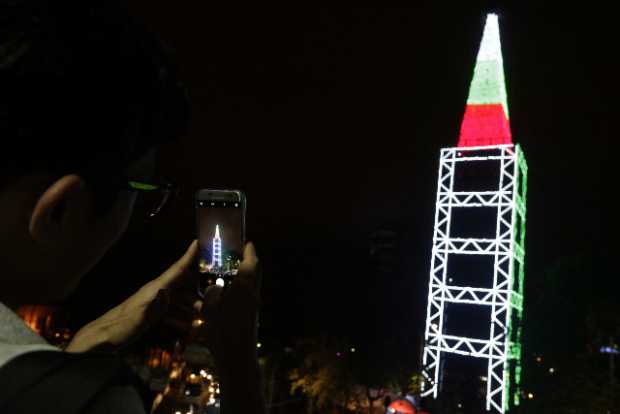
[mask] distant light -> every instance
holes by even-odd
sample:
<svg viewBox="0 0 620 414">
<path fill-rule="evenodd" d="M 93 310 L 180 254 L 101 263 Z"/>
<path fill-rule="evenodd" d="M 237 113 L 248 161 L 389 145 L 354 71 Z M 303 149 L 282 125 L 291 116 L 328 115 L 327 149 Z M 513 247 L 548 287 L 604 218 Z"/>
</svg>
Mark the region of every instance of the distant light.
<svg viewBox="0 0 620 414">
<path fill-rule="evenodd" d="M 356 351 L 356 347 L 355 349 L 354 347 L 350 349 L 351 354 L 352 353 L 355 353 Z"/>
<path fill-rule="evenodd" d="M 225 283 L 223 278 L 217 278 L 216 283 L 217 286 L 224 287 Z"/>
<path fill-rule="evenodd" d="M 190 395 L 190 391 L 188 390 L 186 390 L 185 393 L 185 395 Z"/>
<path fill-rule="evenodd" d="M 261 348 L 262 347 L 262 343 L 258 342 L 256 346 L 257 348 Z"/>
<path fill-rule="evenodd" d="M 487 382 L 488 380 L 489 379 L 485 376 L 480 376 L 479 379 L 483 382 Z"/>
<path fill-rule="evenodd" d="M 342 354 L 339 352 L 337 352 L 336 355 L 337 357 L 341 357 Z"/>
<path fill-rule="evenodd" d="M 180 411 L 176 411 L 175 414 L 182 414 L 182 412 Z"/>
<path fill-rule="evenodd" d="M 458 408 L 462 408 L 462 404 L 460 403 L 458 403 L 457 406 Z"/>
<path fill-rule="evenodd" d="M 204 324 L 204 320 L 200 319 L 194 319 L 192 322 L 192 326 L 194 327 L 198 327 Z"/>
<path fill-rule="evenodd" d="M 215 394 L 219 394 L 220 392 L 220 388 L 218 387 L 215 392 L 217 393 Z"/>
<path fill-rule="evenodd" d="M 387 410 L 389 410 L 389 412 L 394 413 L 396 412 L 395 408 L 391 407 Z"/>
<path fill-rule="evenodd" d="M 555 372 L 554 368 L 552 367 L 553 368 L 549 368 L 549 373 L 552 374 Z"/>
<path fill-rule="evenodd" d="M 191 372 L 190 377 L 191 379 L 195 379 L 196 378 L 196 374 L 192 373 Z"/>
<path fill-rule="evenodd" d="M 208 388 L 209 392 L 213 393 L 215 392 L 215 388 L 212 386 Z"/>
<path fill-rule="evenodd" d="M 538 356 L 537 358 L 536 356 L 536 362 L 541 363 L 542 361 L 542 357 Z"/>
<path fill-rule="evenodd" d="M 213 380 L 211 379 L 213 378 L 211 374 L 208 374 L 206 378 L 209 380 Z"/>
<path fill-rule="evenodd" d="M 605 346 L 600 348 L 600 353 L 615 354 L 620 354 L 620 350 L 619 350 L 615 347 L 607 346 Z"/>
<path fill-rule="evenodd" d="M 201 376 L 206 378 L 208 374 L 207 373 L 204 369 L 202 370 L 200 370 L 200 374 Z"/>
<path fill-rule="evenodd" d="M 532 399 L 534 398 L 534 394 L 532 393 L 528 393 L 528 399 Z"/>
</svg>

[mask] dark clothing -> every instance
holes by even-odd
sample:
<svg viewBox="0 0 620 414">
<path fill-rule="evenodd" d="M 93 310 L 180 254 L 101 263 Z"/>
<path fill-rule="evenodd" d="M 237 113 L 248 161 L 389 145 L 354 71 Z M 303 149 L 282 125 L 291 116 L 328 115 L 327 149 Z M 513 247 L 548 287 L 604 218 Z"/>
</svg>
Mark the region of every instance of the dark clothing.
<svg viewBox="0 0 620 414">
<path fill-rule="evenodd" d="M 4 414 L 48 413 L 69 414 L 85 413 L 92 414 L 144 414 L 150 411 L 150 401 L 148 401 L 148 389 L 123 361 L 118 356 L 95 353 L 67 353 L 49 344 L 42 338 L 29 329 L 17 315 L 0 303 L 0 412 Z"/>
</svg>

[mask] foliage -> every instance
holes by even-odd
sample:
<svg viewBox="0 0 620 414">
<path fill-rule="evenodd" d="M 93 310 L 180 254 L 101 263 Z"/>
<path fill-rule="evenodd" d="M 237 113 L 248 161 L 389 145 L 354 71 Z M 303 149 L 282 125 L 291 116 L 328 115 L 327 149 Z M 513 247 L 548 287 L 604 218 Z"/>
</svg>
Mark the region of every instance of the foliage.
<svg viewBox="0 0 620 414">
<path fill-rule="evenodd" d="M 305 355 L 299 367 L 293 369 L 290 373 L 291 386 L 290 390 L 292 394 L 300 391 L 309 399 L 310 412 L 313 407 L 324 409 L 329 406 L 346 406 L 354 392 L 355 381 L 349 366 L 349 361 L 343 349 L 349 349 L 342 345 L 338 345 L 325 339 L 317 341 L 310 340 L 302 342 L 299 347 Z"/>
<path fill-rule="evenodd" d="M 323 338 L 303 341 L 296 349 L 304 356 L 289 374 L 291 394 L 302 393 L 308 399 L 308 411 L 312 412 L 316 409 L 324 410 L 329 408 L 338 407 L 352 411 L 371 411 L 371 407 L 388 396 L 394 398 L 404 393 L 419 393 L 421 376 L 417 373 L 413 374 L 406 369 L 396 369 L 387 364 L 381 364 L 377 362 L 384 358 L 375 358 L 362 350 L 353 348 L 344 340 Z"/>
</svg>

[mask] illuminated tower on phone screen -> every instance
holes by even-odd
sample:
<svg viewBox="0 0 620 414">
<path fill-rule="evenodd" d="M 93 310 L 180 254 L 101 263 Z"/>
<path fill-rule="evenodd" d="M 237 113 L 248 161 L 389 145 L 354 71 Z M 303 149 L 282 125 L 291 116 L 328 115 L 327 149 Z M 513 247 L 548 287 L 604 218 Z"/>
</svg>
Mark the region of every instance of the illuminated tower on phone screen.
<svg viewBox="0 0 620 414">
<path fill-rule="evenodd" d="M 424 377 L 423 396 L 441 397 L 443 379 L 450 373 L 443 370 L 446 356 L 482 359 L 486 364 L 486 409 L 502 413 L 520 402 L 521 361 L 521 339 L 523 303 L 527 167 L 522 148 L 512 141 L 500 41 L 498 15 L 488 14 L 486 21 L 457 147 L 442 149 L 440 155 L 433 242 L 423 357 Z M 459 327 L 446 323 L 449 315 L 457 316 L 454 307 L 465 313 L 469 306 L 484 310 L 489 319 L 484 319 L 477 337 L 458 335 Z M 478 268 L 454 265 L 471 259 L 486 261 L 488 271 L 477 274 Z M 493 228 L 492 232 L 482 237 L 477 234 L 464 234 L 476 228 Z M 473 209 L 485 214 L 467 215 Z M 471 381 L 480 381 L 479 377 L 472 373 Z"/>
<path fill-rule="evenodd" d="M 215 235 L 212 241 L 212 248 L 213 252 L 212 259 L 212 268 L 222 268 L 222 257 L 221 242 L 219 225 L 216 225 Z"/>
</svg>

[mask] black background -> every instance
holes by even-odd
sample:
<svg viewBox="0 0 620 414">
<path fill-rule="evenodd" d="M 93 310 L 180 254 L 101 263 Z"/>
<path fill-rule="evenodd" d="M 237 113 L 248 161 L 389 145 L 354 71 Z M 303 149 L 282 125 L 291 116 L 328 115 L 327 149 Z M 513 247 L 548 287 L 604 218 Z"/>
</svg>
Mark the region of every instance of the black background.
<svg viewBox="0 0 620 414">
<path fill-rule="evenodd" d="M 72 302 L 80 311 L 76 323 L 92 318 L 162 271 L 181 254 L 195 235 L 192 196 L 198 187 L 242 188 L 248 195 L 247 235 L 255 242 L 265 270 L 261 332 L 263 342 L 287 342 L 296 337 L 324 332 L 349 336 L 359 347 L 398 348 L 403 358 L 417 359 L 425 312 L 439 149 L 456 144 L 487 8 L 479 3 L 456 7 L 450 1 L 399 9 L 303 7 L 299 5 L 278 6 L 212 6 L 194 2 L 176 3 L 135 1 L 132 8 L 174 49 L 194 105 L 191 135 L 165 148 L 159 156 L 159 171 L 182 185 L 184 191 L 167 215 L 147 224 L 136 217 L 127 235 L 109 254 L 99 268 L 87 276 Z M 545 269 L 564 259 L 583 254 L 596 263 L 597 272 L 586 275 L 572 274 L 568 284 L 576 293 L 585 286 L 600 286 L 600 295 L 614 295 L 618 287 L 614 236 L 617 184 L 617 122 L 618 36 L 613 14 L 600 8 L 565 5 L 559 9 L 549 4 L 530 7 L 498 6 L 513 138 L 523 146 L 529 165 L 526 277 L 526 296 Z M 377 271 L 370 256 L 371 235 L 382 228 L 397 233 L 392 272 Z"/>
</svg>

